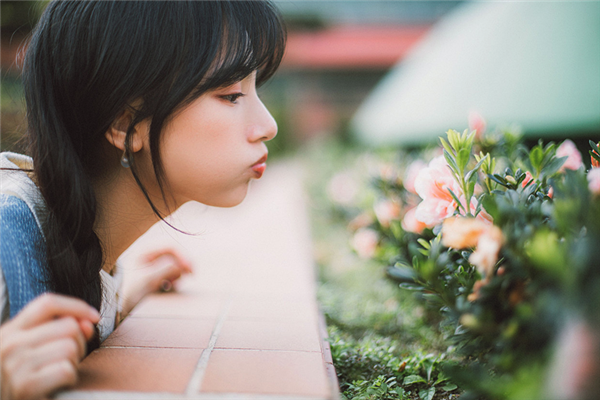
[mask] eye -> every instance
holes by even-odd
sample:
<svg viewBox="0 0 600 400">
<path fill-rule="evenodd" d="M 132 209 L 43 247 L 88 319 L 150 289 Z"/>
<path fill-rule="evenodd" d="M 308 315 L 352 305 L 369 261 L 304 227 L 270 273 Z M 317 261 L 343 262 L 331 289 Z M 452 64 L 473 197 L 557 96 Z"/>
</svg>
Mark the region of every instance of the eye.
<svg viewBox="0 0 600 400">
<path fill-rule="evenodd" d="M 229 101 L 230 103 L 235 104 L 237 103 L 237 99 L 244 96 L 244 93 L 238 92 L 239 93 L 235 93 L 219 96 L 225 100 Z"/>
</svg>

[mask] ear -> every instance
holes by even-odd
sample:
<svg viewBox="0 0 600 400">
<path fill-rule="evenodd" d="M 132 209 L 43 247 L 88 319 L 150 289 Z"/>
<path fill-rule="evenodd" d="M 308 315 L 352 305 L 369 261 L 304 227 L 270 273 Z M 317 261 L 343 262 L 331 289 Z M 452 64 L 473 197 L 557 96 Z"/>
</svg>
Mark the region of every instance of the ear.
<svg viewBox="0 0 600 400">
<path fill-rule="evenodd" d="M 133 115 L 131 111 L 126 108 L 113 122 L 105 134 L 106 139 L 115 147 L 122 151 L 125 149 L 125 140 L 127 135 L 127 131 L 129 128 L 133 119 Z M 143 124 L 139 124 L 134 127 L 131 136 L 129 146 L 130 146 L 129 150 L 134 153 L 140 151 L 143 146 L 143 135 L 144 133 L 141 128 Z"/>
</svg>

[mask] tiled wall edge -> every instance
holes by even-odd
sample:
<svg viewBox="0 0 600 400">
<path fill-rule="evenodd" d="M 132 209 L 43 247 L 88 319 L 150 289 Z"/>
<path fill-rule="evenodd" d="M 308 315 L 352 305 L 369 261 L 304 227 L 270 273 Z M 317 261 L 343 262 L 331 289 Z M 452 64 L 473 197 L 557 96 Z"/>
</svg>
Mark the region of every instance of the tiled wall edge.
<svg viewBox="0 0 600 400">
<path fill-rule="evenodd" d="M 307 397 L 287 395 L 266 395 L 262 394 L 258 395 L 249 394 L 227 393 L 206 393 L 189 395 L 164 392 L 122 392 L 100 391 L 72 391 L 61 393 L 53 398 L 63 400 L 184 400 L 278 400 L 331 400 L 320 397 Z"/>
<path fill-rule="evenodd" d="M 319 327 L 319 331 L 321 338 L 321 346 L 323 359 L 326 372 L 331 388 L 331 400 L 337 400 L 341 398 L 339 387 L 339 383 L 332 358 L 330 345 L 328 341 L 327 342 L 328 336 L 325 318 L 323 312 L 319 309 L 319 319 L 318 323 Z"/>
</svg>

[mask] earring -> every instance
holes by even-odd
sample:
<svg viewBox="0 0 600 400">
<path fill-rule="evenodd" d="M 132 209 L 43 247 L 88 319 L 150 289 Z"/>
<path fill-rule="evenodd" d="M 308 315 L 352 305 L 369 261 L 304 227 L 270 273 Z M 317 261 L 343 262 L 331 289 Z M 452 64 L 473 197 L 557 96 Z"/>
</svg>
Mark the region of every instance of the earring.
<svg viewBox="0 0 600 400">
<path fill-rule="evenodd" d="M 125 168 L 130 168 L 130 164 L 129 160 L 127 156 L 127 152 L 125 149 L 124 152 L 120 162 L 121 162 L 121 165 Z"/>
</svg>

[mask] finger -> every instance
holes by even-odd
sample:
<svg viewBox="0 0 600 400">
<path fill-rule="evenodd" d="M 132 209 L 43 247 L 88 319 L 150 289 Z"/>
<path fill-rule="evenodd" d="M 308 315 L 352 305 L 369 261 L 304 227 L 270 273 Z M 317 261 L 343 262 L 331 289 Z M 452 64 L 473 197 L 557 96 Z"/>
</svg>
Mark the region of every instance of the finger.
<svg viewBox="0 0 600 400">
<path fill-rule="evenodd" d="M 54 294 L 45 294 L 35 299 L 29 304 L 15 317 L 14 321 L 16 326 L 21 329 L 27 329 L 43 323 L 58 318 L 68 316 L 83 320 L 88 320 L 93 323 L 97 323 L 100 318 L 99 312 L 80 299 Z"/>
<path fill-rule="evenodd" d="M 172 282 L 180 278 L 183 272 L 178 265 L 173 264 L 169 264 L 158 270 L 156 276 L 161 280 L 167 280 Z"/>
<path fill-rule="evenodd" d="M 153 290 L 157 290 L 161 289 L 162 285 L 168 285 L 164 282 L 168 282 L 169 286 L 172 286 L 172 282 L 178 279 L 181 275 L 181 271 L 176 265 L 170 264 L 156 270 L 152 275 L 151 279 Z"/>
<path fill-rule="evenodd" d="M 179 252 L 173 248 L 163 248 L 165 249 L 160 249 L 151 251 L 145 254 L 141 259 L 145 262 L 151 262 L 163 256 L 171 256 L 174 258 L 179 258 Z"/>
<path fill-rule="evenodd" d="M 24 331 L 21 333 L 19 341 L 23 344 L 32 347 L 38 347 L 62 339 L 70 339 L 75 341 L 77 345 L 79 358 L 81 358 L 85 355 L 86 349 L 86 340 L 84 335 L 77 320 L 69 317 L 65 317 L 54 320 Z"/>
<path fill-rule="evenodd" d="M 37 371 L 42 369 L 48 365 L 57 363 L 66 360 L 72 363 L 75 368 L 77 367 L 81 358 L 79 344 L 71 338 L 62 338 L 64 339 L 55 340 L 47 343 L 34 349 L 29 350 L 26 355 L 23 356 L 23 363 L 28 362 L 28 368 L 33 371 Z"/>
<path fill-rule="evenodd" d="M 180 252 L 173 248 L 167 248 L 148 253 L 144 257 L 144 261 L 149 263 L 156 261 L 162 257 L 167 257 L 172 258 L 173 262 L 186 272 L 191 273 L 193 268 L 187 258 L 182 256 Z"/>
<path fill-rule="evenodd" d="M 72 363 L 66 360 L 64 360 L 46 366 L 32 374 L 32 385 L 37 393 L 37 396 L 33 396 L 30 398 L 38 398 L 52 393 L 59 389 L 70 386 L 73 386 L 77 381 L 77 370 Z"/>
<path fill-rule="evenodd" d="M 79 325 L 82 332 L 86 340 L 87 341 L 88 341 L 94 336 L 95 332 L 94 324 L 87 320 L 78 320 Z"/>
</svg>

